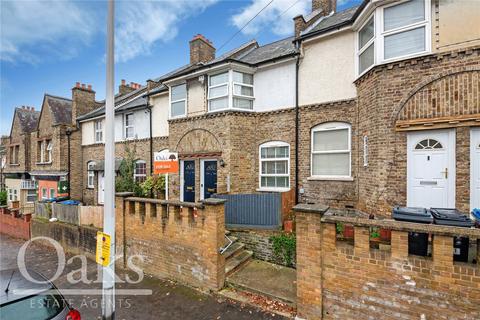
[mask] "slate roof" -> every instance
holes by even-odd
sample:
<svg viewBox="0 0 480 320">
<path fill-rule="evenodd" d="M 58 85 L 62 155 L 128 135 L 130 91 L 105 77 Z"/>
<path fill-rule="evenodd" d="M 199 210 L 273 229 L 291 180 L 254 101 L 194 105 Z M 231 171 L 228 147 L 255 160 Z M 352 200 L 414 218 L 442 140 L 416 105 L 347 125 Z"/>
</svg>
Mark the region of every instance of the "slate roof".
<svg viewBox="0 0 480 320">
<path fill-rule="evenodd" d="M 321 18 L 311 26 L 299 34 L 301 38 L 307 37 L 314 34 L 320 34 L 341 26 L 345 24 L 349 24 L 353 22 L 357 15 L 357 13 L 364 5 L 358 5 L 339 12 L 337 12 L 332 15 L 326 16 Z"/>
<path fill-rule="evenodd" d="M 21 108 L 16 108 L 15 111 L 21 127 L 21 129 L 23 133 L 27 133 L 31 132 L 35 130 L 37 125 L 40 113 L 40 111 L 36 111 L 31 109 Z"/>
<path fill-rule="evenodd" d="M 194 71 L 220 63 L 230 61 L 234 61 L 254 66 L 270 61 L 274 59 L 288 56 L 298 53 L 293 43 L 294 37 L 290 37 L 261 46 L 260 47 L 254 39 L 236 48 L 225 53 L 209 62 L 194 64 L 188 64 L 152 80 L 156 82 L 163 81 L 168 79 L 187 74 Z"/>
<path fill-rule="evenodd" d="M 66 98 L 55 96 L 49 94 L 45 94 L 45 98 L 49 106 L 52 117 L 52 125 L 66 124 L 70 124 L 72 120 L 72 100 Z"/>
<path fill-rule="evenodd" d="M 146 106 L 147 100 L 142 96 L 146 91 L 146 87 L 142 87 L 140 88 L 128 93 L 123 95 L 117 95 L 114 100 L 115 100 L 115 112 L 123 111 L 143 106 Z M 101 116 L 105 114 L 105 105 L 100 106 L 100 107 L 77 118 L 78 121 L 80 121 L 96 117 Z M 134 99 L 133 100 L 123 105 L 121 105 L 130 99 Z M 137 95 L 137 97 L 134 96 Z"/>
</svg>

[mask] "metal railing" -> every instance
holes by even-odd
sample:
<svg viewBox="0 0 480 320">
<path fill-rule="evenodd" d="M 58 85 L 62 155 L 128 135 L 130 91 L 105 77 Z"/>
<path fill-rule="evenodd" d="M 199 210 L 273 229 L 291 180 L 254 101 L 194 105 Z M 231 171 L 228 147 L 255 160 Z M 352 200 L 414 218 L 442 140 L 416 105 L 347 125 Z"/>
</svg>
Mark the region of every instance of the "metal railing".
<svg viewBox="0 0 480 320">
<path fill-rule="evenodd" d="M 31 180 L 22 180 L 21 183 L 21 189 L 27 189 L 31 190 L 32 189 L 36 189 L 36 185 L 35 181 Z"/>
</svg>

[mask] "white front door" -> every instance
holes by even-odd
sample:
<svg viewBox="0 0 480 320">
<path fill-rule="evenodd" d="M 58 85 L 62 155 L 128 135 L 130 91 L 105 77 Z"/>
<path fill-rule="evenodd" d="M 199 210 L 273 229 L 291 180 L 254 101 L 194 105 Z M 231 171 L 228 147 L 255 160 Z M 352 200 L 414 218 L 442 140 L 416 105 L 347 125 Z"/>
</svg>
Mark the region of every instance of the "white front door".
<svg viewBox="0 0 480 320">
<path fill-rule="evenodd" d="M 407 138 L 407 205 L 411 207 L 422 207 L 429 208 L 433 207 L 442 208 L 455 208 L 455 130 L 433 130 L 431 131 L 425 131 L 408 133 Z"/>
<path fill-rule="evenodd" d="M 98 202 L 99 204 L 103 204 L 104 202 L 104 172 L 102 171 L 100 172 L 99 170 L 98 175 Z"/>
<path fill-rule="evenodd" d="M 471 129 L 470 140 L 470 203 L 470 211 L 476 208 L 480 208 L 480 128 Z"/>
</svg>

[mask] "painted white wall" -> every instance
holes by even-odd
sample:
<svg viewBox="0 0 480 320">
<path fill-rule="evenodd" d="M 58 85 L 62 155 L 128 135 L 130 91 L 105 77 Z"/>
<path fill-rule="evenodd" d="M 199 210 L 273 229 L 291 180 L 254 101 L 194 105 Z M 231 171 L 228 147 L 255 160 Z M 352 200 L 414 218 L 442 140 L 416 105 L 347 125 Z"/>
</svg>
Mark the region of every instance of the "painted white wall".
<svg viewBox="0 0 480 320">
<path fill-rule="evenodd" d="M 82 145 L 88 145 L 93 144 L 95 143 L 94 138 L 94 121 L 90 121 L 86 122 L 82 122 L 80 125 L 82 134 Z"/>
<path fill-rule="evenodd" d="M 21 199 L 20 191 L 21 189 L 21 179 L 16 179 L 6 178 L 5 180 L 5 184 L 7 191 L 7 201 L 10 206 L 11 204 L 11 203 L 8 196 L 9 195 L 9 191 L 10 189 L 17 190 L 17 200 L 20 201 Z"/>
<path fill-rule="evenodd" d="M 159 137 L 168 136 L 169 132 L 168 122 L 169 112 L 169 96 L 167 92 L 162 94 L 151 97 L 150 102 L 152 106 L 152 137 Z"/>
<path fill-rule="evenodd" d="M 196 79 L 189 80 L 187 85 L 188 89 L 187 110 L 187 115 L 192 116 L 202 114 L 206 112 L 206 107 L 205 88 L 204 84 L 199 81 L 198 82 L 198 78 L 194 78 Z"/>
<path fill-rule="evenodd" d="M 295 107 L 295 60 L 279 63 L 262 68 L 259 68 L 254 75 L 254 93 L 255 97 L 254 104 L 254 110 L 260 112 L 291 107 Z"/>
<path fill-rule="evenodd" d="M 323 38 L 303 44 L 303 56 L 300 63 L 299 72 L 299 105 L 315 104 L 320 103 L 352 98 L 356 97 L 356 89 L 353 83 L 355 79 L 355 33 L 351 31 L 347 31 Z"/>
</svg>

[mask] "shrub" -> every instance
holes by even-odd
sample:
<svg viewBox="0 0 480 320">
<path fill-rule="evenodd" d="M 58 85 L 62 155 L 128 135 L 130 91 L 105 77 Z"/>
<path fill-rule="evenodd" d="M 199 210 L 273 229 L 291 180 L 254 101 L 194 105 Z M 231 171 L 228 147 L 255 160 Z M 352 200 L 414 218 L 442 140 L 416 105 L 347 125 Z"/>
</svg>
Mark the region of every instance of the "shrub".
<svg viewBox="0 0 480 320">
<path fill-rule="evenodd" d="M 280 260 L 287 266 L 293 266 L 295 261 L 296 253 L 296 237 L 295 233 L 282 233 L 282 234 L 269 237 L 272 243 L 273 247 L 273 253 L 276 259 Z"/>
<path fill-rule="evenodd" d="M 161 175 L 155 175 L 153 176 L 149 176 L 140 186 L 142 190 L 142 195 L 146 197 L 150 197 L 152 195 L 156 198 L 158 198 L 161 193 L 165 190 L 165 176 Z"/>
<path fill-rule="evenodd" d="M 0 191 L 0 206 L 5 206 L 7 203 L 7 191 L 3 190 L 5 191 Z"/>
</svg>

